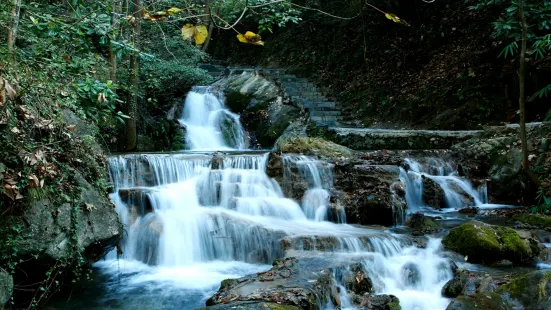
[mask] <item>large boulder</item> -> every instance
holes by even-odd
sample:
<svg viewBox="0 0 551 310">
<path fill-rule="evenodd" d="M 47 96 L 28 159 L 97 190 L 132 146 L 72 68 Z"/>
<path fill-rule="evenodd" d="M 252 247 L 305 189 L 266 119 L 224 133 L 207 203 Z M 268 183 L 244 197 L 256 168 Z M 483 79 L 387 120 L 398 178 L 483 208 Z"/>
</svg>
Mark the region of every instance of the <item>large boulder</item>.
<svg viewBox="0 0 551 310">
<path fill-rule="evenodd" d="M 474 295 L 478 293 L 487 293 L 497 291 L 497 285 L 493 279 L 489 276 L 481 275 L 474 273 L 464 269 L 460 269 L 455 272 L 455 276 L 445 284 L 442 290 L 442 295 L 446 297 L 453 298 L 461 295 L 468 296 Z"/>
<path fill-rule="evenodd" d="M 423 202 L 428 206 L 435 209 L 441 209 L 446 207 L 445 195 L 444 191 L 439 184 L 432 179 L 424 176 L 422 176 L 423 188 L 423 195 L 422 193 Z"/>
<path fill-rule="evenodd" d="M 455 145 L 451 147 L 460 163 L 471 176 L 489 178 L 488 188 L 490 203 L 519 204 L 519 198 L 528 193 L 532 196 L 534 190 L 522 172 L 522 159 L 521 144 L 518 126 L 486 127 L 483 135 Z M 541 141 L 547 139 L 551 123 L 533 123 L 527 125 L 528 150 L 531 166 L 540 165 L 539 158 L 548 156 L 549 147 L 542 147 Z"/>
<path fill-rule="evenodd" d="M 228 77 L 225 86 L 226 105 L 232 112 L 241 114 L 241 121 L 244 127 L 250 136 L 251 145 L 263 148 L 272 147 L 276 141 L 285 131 L 291 124 L 304 116 L 300 108 L 293 105 L 289 100 L 285 99 L 279 86 L 271 80 L 266 78 L 257 72 L 246 71 L 241 74 Z"/>
<path fill-rule="evenodd" d="M 112 204 L 105 195 L 89 184 L 77 171 L 73 171 L 72 176 L 79 185 L 80 193 L 74 200 L 82 203 L 75 206 L 69 202 L 62 202 L 41 189 L 37 189 L 33 191 L 21 216 L 13 216 L 6 219 L 13 226 L 19 227 L 19 236 L 27 236 L 18 240 L 17 256 L 25 261 L 32 257 L 45 267 L 57 261 L 73 260 L 78 255 L 78 251 L 83 250 L 84 259 L 94 263 L 118 243 L 123 233 L 121 224 Z"/>
<path fill-rule="evenodd" d="M 440 228 L 431 218 L 426 216 L 423 213 L 419 212 L 411 215 L 408 219 L 406 225 L 414 230 L 414 234 L 418 235 L 429 234 L 434 233 L 440 230 Z"/>
<path fill-rule="evenodd" d="M 524 242 L 516 231 L 510 228 L 486 224 L 478 221 L 471 221 L 451 229 L 448 234 L 442 241 L 445 248 L 459 253 L 466 256 L 469 262 L 490 264 L 503 259 L 508 260 L 514 263 L 520 263 L 529 261 L 533 258 L 534 254 L 528 244 Z"/>
<path fill-rule="evenodd" d="M 551 271 L 544 271 L 543 270 L 529 273 L 514 279 L 509 283 L 504 285 L 499 288 L 498 292 L 507 300 L 510 305 L 510 309 L 519 309 L 542 310 L 551 309 Z"/>
<path fill-rule="evenodd" d="M 206 305 L 213 306 L 223 304 L 230 304 L 254 301 L 257 302 L 278 303 L 282 305 L 296 307 L 300 309 L 312 309 L 316 308 L 317 300 L 313 290 L 313 285 L 310 286 L 306 283 L 304 283 L 297 278 L 301 271 L 297 260 L 293 258 L 275 260 L 273 268 L 266 272 L 255 274 L 239 279 L 229 279 L 222 282 L 219 291 L 207 300 Z"/>
<path fill-rule="evenodd" d="M 473 309 L 496 310 L 507 310 L 511 309 L 503 298 L 499 294 L 495 293 L 481 293 L 467 296 L 461 296 L 452 301 L 445 310 L 469 310 Z"/>
<path fill-rule="evenodd" d="M 367 165 L 351 163 L 336 163 L 334 170 L 334 194 L 336 199 L 344 208 L 346 214 L 347 222 L 365 225 L 375 224 L 389 226 L 402 222 L 405 211 L 405 194 L 404 187 L 400 179 L 400 170 L 398 166 L 384 165 Z"/>
</svg>

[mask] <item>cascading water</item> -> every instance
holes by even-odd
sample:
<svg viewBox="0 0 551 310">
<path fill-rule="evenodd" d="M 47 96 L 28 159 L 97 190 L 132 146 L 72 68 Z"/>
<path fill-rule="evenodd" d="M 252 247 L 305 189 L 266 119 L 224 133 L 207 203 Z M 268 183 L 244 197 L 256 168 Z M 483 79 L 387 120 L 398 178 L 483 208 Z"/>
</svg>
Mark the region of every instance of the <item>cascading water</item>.
<svg viewBox="0 0 551 310">
<path fill-rule="evenodd" d="M 186 129 L 186 141 L 190 149 L 197 150 L 220 150 L 241 149 L 245 148 L 245 136 L 244 131 L 239 120 L 239 115 L 232 113 L 225 107 L 223 98 L 221 92 L 215 93 L 215 88 L 211 87 L 194 87 L 193 91 L 188 94 L 185 102 L 182 117 L 178 120 Z"/>
<path fill-rule="evenodd" d="M 286 168 L 285 175 L 288 176 L 292 173 L 291 169 L 296 166 L 302 178 L 307 184 L 307 189 L 304 194 L 302 201 L 302 207 L 305 214 L 308 219 L 318 221 L 324 221 L 328 220 L 328 213 L 330 193 L 328 191 L 333 185 L 332 165 L 301 155 L 284 155 L 283 158 Z M 344 219 L 344 214 L 338 218 Z"/>
<path fill-rule="evenodd" d="M 452 162 L 435 158 L 429 158 L 423 163 L 410 159 L 405 160 L 408 170 L 401 168 L 400 178 L 406 186 L 406 199 L 409 213 L 420 211 L 432 214 L 435 210 L 427 205 L 423 199 L 424 181 L 425 178 L 433 181 L 444 191 L 445 207 L 441 208 L 440 212 L 453 212 L 466 207 L 474 207 L 482 209 L 511 208 L 514 206 L 490 204 L 488 202 L 487 185 L 483 183 L 476 187 L 468 180 L 459 176 L 455 167 Z"/>
<path fill-rule="evenodd" d="M 194 152 L 172 154 L 136 154 L 109 158 L 110 175 L 115 189 L 111 196 L 127 233 L 121 245 L 122 256 L 113 252 L 97 264 L 105 283 L 101 292 L 92 299 L 100 308 L 107 305 L 122 309 L 146 308 L 151 309 L 192 309 L 204 306 L 205 301 L 219 286 L 221 281 L 267 270 L 275 258 L 287 256 L 307 257 L 360 262 L 373 280 L 375 292 L 399 296 L 402 309 L 443 310 L 448 301 L 440 295 L 441 286 L 451 277 L 451 267 L 439 254 L 440 240 L 432 240 L 426 249 L 417 248 L 386 231 L 357 227 L 345 224 L 344 213 L 332 217 L 329 198 L 333 184 L 332 165 L 306 156 L 284 155 L 284 175 L 297 173 L 305 184 L 301 204 L 285 197 L 279 184 L 265 174 L 268 154 L 249 151 L 234 152 L 231 148 L 244 148 L 245 140 L 238 116 L 225 110 L 222 99 L 207 88 L 196 88 L 187 98 L 181 123 L 186 126 L 188 144 Z M 328 302 L 327 309 L 354 307 L 344 283 L 337 283 L 340 288 L 340 306 Z M 417 182 L 411 171 L 402 175 L 408 184 Z M 226 150 L 225 154 L 203 150 Z M 229 126 L 222 124 L 229 119 Z"/>
</svg>

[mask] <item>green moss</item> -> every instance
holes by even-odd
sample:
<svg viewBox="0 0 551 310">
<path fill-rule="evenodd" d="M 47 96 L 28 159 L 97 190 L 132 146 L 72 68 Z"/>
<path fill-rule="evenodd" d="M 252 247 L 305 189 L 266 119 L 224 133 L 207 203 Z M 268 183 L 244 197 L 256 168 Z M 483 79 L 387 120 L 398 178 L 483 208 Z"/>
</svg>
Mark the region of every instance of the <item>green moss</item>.
<svg viewBox="0 0 551 310">
<path fill-rule="evenodd" d="M 503 294 L 507 294 L 511 297 L 518 300 L 528 309 L 542 309 L 542 306 L 548 302 L 548 297 L 551 293 L 551 271 L 536 271 L 515 278 L 509 283 L 499 288 L 498 293 Z"/>
<path fill-rule="evenodd" d="M 484 260 L 488 258 L 492 259 L 496 257 L 495 253 L 501 253 L 501 246 L 497 236 L 490 225 L 475 221 L 472 221 L 451 229 L 449 233 L 442 241 L 444 246 L 449 249 L 465 255 L 469 256 L 469 260 L 475 262 Z"/>
<path fill-rule="evenodd" d="M 502 259 L 507 259 L 515 262 L 519 262 L 530 257 L 532 253 L 529 247 L 520 237 L 516 231 L 510 228 L 489 225 L 478 221 L 472 221 L 454 228 L 450 230 L 449 234 L 442 240 L 443 245 L 449 249 L 468 256 L 469 261 L 490 263 Z"/>
<path fill-rule="evenodd" d="M 247 94 L 243 94 L 239 92 L 231 92 L 227 94 L 226 95 L 226 105 L 232 112 L 236 113 L 240 113 L 245 110 L 251 101 L 251 96 Z"/>
<path fill-rule="evenodd" d="M 527 258 L 531 255 L 531 251 L 529 247 L 520 237 L 516 231 L 510 228 L 505 227 L 501 227 L 496 230 L 500 239 L 503 245 L 502 250 L 506 257 L 513 257 L 518 260 L 522 260 Z"/>
<path fill-rule="evenodd" d="M 400 310 L 403 308 L 401 308 L 399 300 L 396 300 L 391 302 L 387 305 L 389 310 Z"/>
<path fill-rule="evenodd" d="M 547 229 L 551 229 L 551 217 L 533 214 L 524 214 L 514 217 L 515 221 L 542 228 Z"/>
<path fill-rule="evenodd" d="M 291 137 L 278 142 L 278 147 L 281 152 L 286 153 L 292 153 L 308 155 L 316 155 L 324 157 L 331 157 L 350 156 L 355 152 L 348 148 L 329 141 L 318 138 L 302 137 Z"/>
<path fill-rule="evenodd" d="M 220 290 L 223 290 L 230 287 L 231 286 L 235 283 L 235 279 L 226 279 L 222 281 L 221 284 Z"/>
</svg>

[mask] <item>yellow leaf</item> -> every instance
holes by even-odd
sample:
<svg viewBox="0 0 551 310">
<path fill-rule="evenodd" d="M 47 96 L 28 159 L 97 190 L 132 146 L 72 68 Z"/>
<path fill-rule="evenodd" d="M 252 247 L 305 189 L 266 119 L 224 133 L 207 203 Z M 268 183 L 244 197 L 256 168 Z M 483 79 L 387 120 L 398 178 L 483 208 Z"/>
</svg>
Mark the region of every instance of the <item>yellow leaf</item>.
<svg viewBox="0 0 551 310">
<path fill-rule="evenodd" d="M 409 26 L 409 22 L 408 24 L 406 21 L 401 19 L 397 16 L 393 14 L 389 13 L 385 13 L 385 17 L 390 20 L 396 23 L 399 23 L 404 25 Z"/>
<path fill-rule="evenodd" d="M 169 14 L 168 12 L 164 11 L 159 11 L 154 14 L 156 16 L 164 16 Z"/>
<path fill-rule="evenodd" d="M 261 36 L 250 31 L 248 31 L 244 34 L 246 35 L 238 34 L 237 36 L 238 40 L 243 43 L 247 43 L 250 44 L 263 46 L 265 42 L 261 41 Z"/>
<path fill-rule="evenodd" d="M 240 42 L 245 43 L 249 43 L 245 36 L 241 34 L 238 34 L 237 37 Z"/>
<path fill-rule="evenodd" d="M 182 28 L 182 39 L 185 40 L 189 39 L 194 35 L 195 31 L 195 26 L 194 26 L 191 24 L 185 24 Z"/>
<path fill-rule="evenodd" d="M 173 15 L 181 12 L 184 10 L 177 8 L 174 7 L 167 10 L 167 11 L 169 15 Z"/>
<path fill-rule="evenodd" d="M 208 31 L 205 25 L 200 25 L 195 27 L 195 34 L 194 36 L 196 45 L 202 45 L 206 40 L 208 36 Z"/>
</svg>

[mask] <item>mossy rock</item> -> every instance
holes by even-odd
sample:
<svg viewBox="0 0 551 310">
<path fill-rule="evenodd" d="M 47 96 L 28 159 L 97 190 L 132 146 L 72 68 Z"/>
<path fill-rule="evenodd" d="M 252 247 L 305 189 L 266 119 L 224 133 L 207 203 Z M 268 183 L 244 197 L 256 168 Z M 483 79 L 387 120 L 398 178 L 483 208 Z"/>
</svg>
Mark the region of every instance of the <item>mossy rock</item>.
<svg viewBox="0 0 551 310">
<path fill-rule="evenodd" d="M 353 155 L 354 151 L 348 148 L 330 141 L 327 141 L 319 138 L 303 137 L 290 137 L 277 142 L 278 149 L 283 153 L 291 153 L 309 155 L 314 155 L 329 158 L 336 158 L 344 156 L 347 157 Z"/>
<path fill-rule="evenodd" d="M 496 293 L 480 293 L 475 295 L 465 296 L 461 296 L 452 301 L 445 310 L 463 310 L 482 309 L 505 310 L 510 309 L 508 305 L 500 295 Z"/>
<path fill-rule="evenodd" d="M 513 217 L 514 221 L 547 230 L 551 230 L 551 217 L 549 216 L 545 216 L 534 214 L 524 214 Z"/>
<path fill-rule="evenodd" d="M 510 228 L 486 224 L 478 221 L 471 221 L 461 225 L 450 230 L 448 234 L 442 241 L 445 248 L 467 256 L 469 262 L 478 263 L 482 262 L 487 264 L 504 259 L 510 260 L 514 263 L 519 263 L 527 260 L 531 258 L 533 254 L 529 246 L 522 240 L 517 232 Z"/>
<path fill-rule="evenodd" d="M 512 299 L 511 303 L 515 306 L 515 301 L 520 302 L 526 309 L 537 310 L 551 309 L 551 271 L 540 271 L 532 272 L 514 279 L 509 283 L 499 288 L 498 292 L 503 295 Z"/>
<path fill-rule="evenodd" d="M 251 101 L 252 97 L 251 95 L 233 91 L 234 92 L 228 92 L 226 95 L 226 105 L 232 112 L 236 113 L 240 113 L 244 111 L 248 106 Z"/>
</svg>

